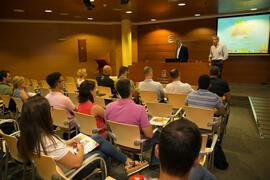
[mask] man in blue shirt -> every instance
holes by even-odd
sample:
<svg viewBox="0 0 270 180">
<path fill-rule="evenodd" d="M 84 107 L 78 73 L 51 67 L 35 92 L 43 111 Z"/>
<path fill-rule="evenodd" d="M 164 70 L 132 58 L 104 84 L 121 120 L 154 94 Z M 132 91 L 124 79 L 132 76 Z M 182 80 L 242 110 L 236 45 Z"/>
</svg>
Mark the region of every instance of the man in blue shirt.
<svg viewBox="0 0 270 180">
<path fill-rule="evenodd" d="M 192 106 L 197 107 L 211 109 L 216 109 L 218 110 L 214 113 L 216 114 L 223 115 L 225 114 L 225 109 L 221 99 L 219 96 L 213 93 L 208 90 L 211 86 L 210 82 L 210 78 L 208 75 L 204 74 L 199 77 L 199 79 L 198 83 L 199 87 L 198 91 L 194 91 L 192 92 L 187 96 L 185 104 L 188 106 Z"/>
</svg>

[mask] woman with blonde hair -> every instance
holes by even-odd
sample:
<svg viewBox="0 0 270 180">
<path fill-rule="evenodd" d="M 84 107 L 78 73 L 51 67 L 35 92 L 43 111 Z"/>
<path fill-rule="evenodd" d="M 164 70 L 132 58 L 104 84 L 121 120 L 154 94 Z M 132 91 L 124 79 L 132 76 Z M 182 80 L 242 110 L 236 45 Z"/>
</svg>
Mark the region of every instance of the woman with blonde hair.
<svg viewBox="0 0 270 180">
<path fill-rule="evenodd" d="M 29 98 L 29 94 L 25 91 L 26 85 L 26 83 L 23 76 L 15 76 L 12 81 L 13 87 L 13 97 L 20 98 L 23 102 L 27 100 Z"/>
<path fill-rule="evenodd" d="M 85 68 L 82 68 L 78 70 L 77 73 L 78 78 L 77 81 L 77 86 L 78 88 L 83 81 L 84 81 L 87 76 L 87 73 Z"/>
</svg>

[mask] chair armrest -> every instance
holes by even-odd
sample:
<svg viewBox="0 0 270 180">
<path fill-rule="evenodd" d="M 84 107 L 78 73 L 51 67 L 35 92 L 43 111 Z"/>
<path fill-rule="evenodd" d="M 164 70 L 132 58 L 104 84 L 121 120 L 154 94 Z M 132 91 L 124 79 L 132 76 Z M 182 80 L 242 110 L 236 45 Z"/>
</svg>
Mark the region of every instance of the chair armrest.
<svg viewBox="0 0 270 180">
<path fill-rule="evenodd" d="M 138 146 L 139 145 L 143 144 L 147 139 L 139 139 L 141 140 L 136 140 L 134 141 L 134 145 Z"/>
<path fill-rule="evenodd" d="M 93 134 L 97 134 L 102 130 L 106 128 L 104 127 L 100 128 L 96 128 L 92 129 L 92 132 Z"/>
<path fill-rule="evenodd" d="M 213 122 L 208 122 L 208 124 L 206 125 L 210 126 L 214 126 L 220 123 L 221 121 L 222 116 L 218 117 L 214 117 L 214 118 Z"/>
<path fill-rule="evenodd" d="M 65 121 L 64 120 L 64 125 L 66 125 L 71 124 L 69 123 L 73 121 L 69 119 Z"/>
<path fill-rule="evenodd" d="M 171 119 L 174 118 L 180 114 L 183 109 L 184 108 L 179 108 L 176 113 L 168 117 Z"/>
<path fill-rule="evenodd" d="M 201 151 L 200 154 L 201 156 L 211 154 L 213 152 L 218 139 L 218 135 L 216 134 L 214 134 L 213 137 L 211 147 L 204 151 Z"/>
<path fill-rule="evenodd" d="M 92 163 L 97 160 L 99 160 L 102 164 L 104 168 L 105 172 L 105 178 L 107 175 L 107 170 L 106 163 L 105 161 L 99 153 L 96 153 L 92 155 L 83 161 L 80 167 L 76 169 L 73 169 L 66 173 L 65 176 L 68 176 L 69 179 L 71 179 L 77 174 L 84 168 L 91 163 Z"/>
</svg>

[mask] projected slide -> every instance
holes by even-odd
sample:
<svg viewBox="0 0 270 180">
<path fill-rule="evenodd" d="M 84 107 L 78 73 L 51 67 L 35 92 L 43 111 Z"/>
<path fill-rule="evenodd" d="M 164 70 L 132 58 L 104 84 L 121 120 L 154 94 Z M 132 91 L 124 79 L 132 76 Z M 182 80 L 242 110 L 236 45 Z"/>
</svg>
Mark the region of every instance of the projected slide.
<svg viewBox="0 0 270 180">
<path fill-rule="evenodd" d="M 264 15 L 260 15 L 246 16 L 226 18 L 218 18 L 218 27 L 217 34 L 220 38 L 220 43 L 226 45 L 228 49 L 229 53 L 268 53 L 269 37 L 269 14 Z"/>
</svg>

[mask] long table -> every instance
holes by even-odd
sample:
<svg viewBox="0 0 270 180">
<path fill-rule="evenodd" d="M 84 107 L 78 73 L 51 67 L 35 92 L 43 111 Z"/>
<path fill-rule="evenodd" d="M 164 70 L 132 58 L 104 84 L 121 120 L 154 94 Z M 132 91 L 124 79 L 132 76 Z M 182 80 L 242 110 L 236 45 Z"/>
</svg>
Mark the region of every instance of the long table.
<svg viewBox="0 0 270 180">
<path fill-rule="evenodd" d="M 199 62 L 197 63 L 193 62 L 181 63 L 177 62 L 173 63 L 148 63 L 138 62 L 140 63 L 135 63 L 131 66 L 129 66 L 129 78 L 135 82 L 143 81 L 144 79 L 144 75 L 143 70 L 145 66 L 149 66 L 152 67 L 153 71 L 153 80 L 166 84 L 171 82 L 170 74 L 169 74 L 171 70 L 175 68 L 179 70 L 180 71 L 181 79 L 182 82 L 188 83 L 192 85 L 197 85 L 199 76 L 203 74 L 209 74 L 209 64 L 206 62 Z"/>
</svg>

